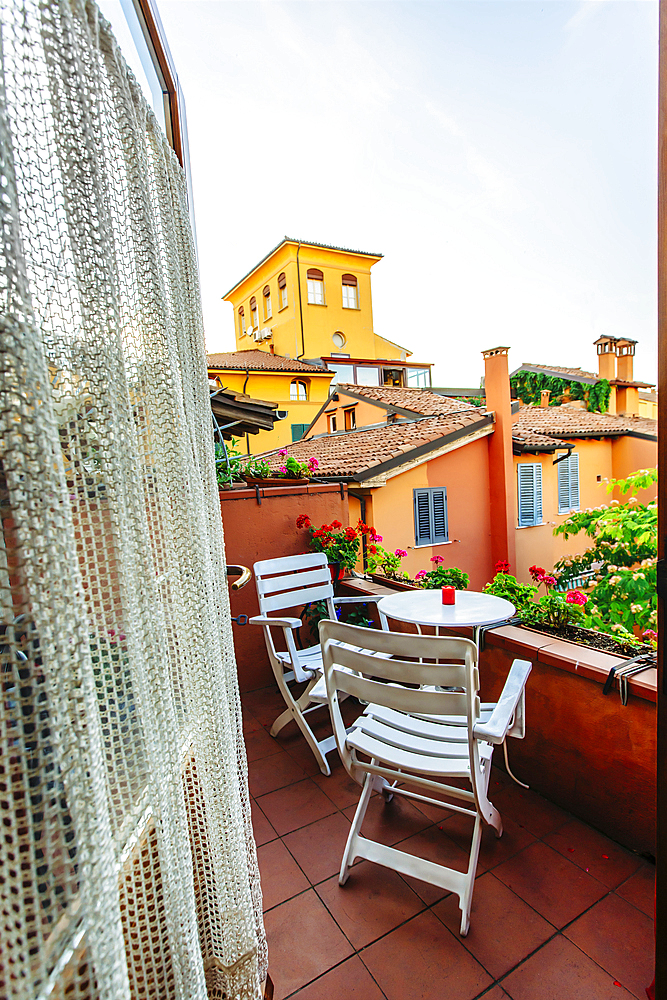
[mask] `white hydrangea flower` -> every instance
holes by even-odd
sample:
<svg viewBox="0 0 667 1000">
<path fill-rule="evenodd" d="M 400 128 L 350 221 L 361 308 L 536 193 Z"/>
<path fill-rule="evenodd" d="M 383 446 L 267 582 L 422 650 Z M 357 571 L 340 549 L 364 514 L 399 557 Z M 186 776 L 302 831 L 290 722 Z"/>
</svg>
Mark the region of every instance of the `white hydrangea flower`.
<svg viewBox="0 0 667 1000">
<path fill-rule="evenodd" d="M 609 585 L 614 586 L 621 582 L 621 576 L 615 575 L 609 578 Z"/>
<path fill-rule="evenodd" d="M 631 604 L 631 605 L 630 609 L 633 614 L 637 614 L 641 613 L 644 609 L 642 605 L 640 604 Z"/>
</svg>

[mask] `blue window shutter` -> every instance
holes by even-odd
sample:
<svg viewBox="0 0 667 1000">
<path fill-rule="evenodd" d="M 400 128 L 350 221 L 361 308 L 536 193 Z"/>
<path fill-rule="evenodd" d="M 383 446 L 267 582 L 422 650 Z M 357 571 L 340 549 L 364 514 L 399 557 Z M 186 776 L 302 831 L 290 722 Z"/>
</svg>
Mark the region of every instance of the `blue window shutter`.
<svg viewBox="0 0 667 1000">
<path fill-rule="evenodd" d="M 448 525 L 446 488 L 431 488 L 417 489 L 413 491 L 415 533 L 415 545 L 437 544 L 448 541 Z"/>
<path fill-rule="evenodd" d="M 579 457 L 578 453 L 573 453 L 558 463 L 558 513 L 566 513 L 580 508 L 579 473 Z"/>
<path fill-rule="evenodd" d="M 519 527 L 532 526 L 542 523 L 542 468 L 540 463 L 521 463 L 517 466 L 518 486 L 518 521 Z"/>
</svg>

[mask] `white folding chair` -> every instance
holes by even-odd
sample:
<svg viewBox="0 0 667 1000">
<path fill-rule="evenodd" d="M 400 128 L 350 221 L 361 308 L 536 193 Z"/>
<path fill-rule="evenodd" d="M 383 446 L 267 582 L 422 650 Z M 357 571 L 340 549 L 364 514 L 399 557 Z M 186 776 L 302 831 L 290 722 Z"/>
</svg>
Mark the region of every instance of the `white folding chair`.
<svg viewBox="0 0 667 1000">
<path fill-rule="evenodd" d="M 502 818 L 487 796 L 494 745 L 502 743 L 507 735 L 524 738 L 524 690 L 532 664 L 515 659 L 499 700 L 485 722 L 481 718 L 476 644 L 467 639 L 426 636 L 370 630 L 326 620 L 319 625 L 326 687 L 336 743 L 346 771 L 363 787 L 342 859 L 339 882 L 344 885 L 355 858 L 361 857 L 448 890 L 458 895 L 461 912 L 461 936 L 467 934 L 483 822 L 493 827 L 499 837 L 502 833 Z M 396 795 L 440 805 L 475 818 L 467 872 L 463 872 L 412 855 L 363 837 L 360 831 L 373 790 L 382 793 L 387 800 Z M 340 713 L 340 699 L 351 694 L 368 706 L 347 732 Z M 465 779 L 468 788 L 449 783 L 453 779 Z"/>
<path fill-rule="evenodd" d="M 329 617 L 336 621 L 336 605 L 377 602 L 380 598 L 372 596 L 335 598 L 328 562 L 324 553 L 310 553 L 260 561 L 253 565 L 261 614 L 250 619 L 250 623 L 262 626 L 269 658 L 279 687 L 287 706 L 286 710 L 276 719 L 269 733 L 274 737 L 293 719 L 299 727 L 315 756 L 323 775 L 331 772 L 325 756 L 336 747 L 334 735 L 318 741 L 305 718 L 306 714 L 327 705 L 327 695 L 322 673 L 322 657 L 319 643 L 302 650 L 297 647 L 295 632 L 302 624 L 299 617 L 273 617 L 272 612 L 299 609 L 305 605 L 320 601 L 325 602 Z M 276 627 L 282 631 L 287 649 L 277 650 L 272 631 Z M 290 687 L 305 681 L 308 685 L 301 695 L 295 699 Z"/>
</svg>

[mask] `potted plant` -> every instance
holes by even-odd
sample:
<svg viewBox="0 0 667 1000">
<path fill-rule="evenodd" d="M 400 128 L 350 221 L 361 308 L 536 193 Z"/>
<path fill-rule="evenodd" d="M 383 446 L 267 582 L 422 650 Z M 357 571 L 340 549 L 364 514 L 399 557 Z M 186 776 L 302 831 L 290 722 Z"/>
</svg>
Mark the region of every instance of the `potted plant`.
<svg viewBox="0 0 667 1000">
<path fill-rule="evenodd" d="M 428 571 L 422 570 L 417 573 L 415 579 L 419 586 L 424 589 L 438 589 L 445 586 L 452 586 L 459 590 L 467 590 L 469 575 L 457 567 L 444 567 L 444 557 L 437 555 L 430 558 L 434 565 L 432 569 Z"/>
<path fill-rule="evenodd" d="M 268 462 L 261 460 L 255 460 L 247 464 L 242 472 L 243 477 L 248 485 L 263 485 L 267 486 L 286 485 L 299 485 L 308 483 L 312 475 L 318 467 L 318 460 L 312 456 L 307 462 L 300 462 L 293 456 L 288 456 L 286 449 L 281 449 L 278 454 L 283 459 L 283 463 L 278 470 L 273 469 Z"/>
<path fill-rule="evenodd" d="M 238 440 L 232 439 L 228 448 L 219 443 L 215 443 L 215 452 L 216 474 L 219 489 L 226 490 L 237 488 L 244 488 L 241 465 L 242 457 L 237 448 Z"/>
<path fill-rule="evenodd" d="M 362 537 L 366 535 L 372 540 L 379 538 L 372 527 L 365 524 L 360 520 L 355 528 L 351 526 L 344 527 L 340 521 L 335 520 L 330 524 L 324 524 L 317 528 L 313 526 L 308 515 L 302 514 L 296 520 L 296 528 L 308 530 L 310 537 L 310 547 L 312 551 L 325 553 L 329 564 L 334 584 L 343 577 L 346 571 L 351 571 L 356 565 Z"/>
</svg>

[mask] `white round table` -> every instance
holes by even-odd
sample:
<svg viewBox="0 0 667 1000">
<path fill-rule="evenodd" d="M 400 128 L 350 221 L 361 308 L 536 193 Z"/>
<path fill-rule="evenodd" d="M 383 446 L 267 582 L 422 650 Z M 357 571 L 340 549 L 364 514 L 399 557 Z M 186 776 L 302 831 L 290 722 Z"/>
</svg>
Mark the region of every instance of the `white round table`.
<svg viewBox="0 0 667 1000">
<path fill-rule="evenodd" d="M 456 600 L 454 605 L 442 605 L 441 589 L 434 590 L 418 590 L 399 592 L 383 598 L 378 602 L 377 607 L 380 614 L 399 621 L 415 624 L 421 632 L 421 626 L 434 626 L 438 635 L 441 628 L 457 628 L 472 627 L 474 640 L 476 643 L 479 628 L 505 621 L 515 615 L 516 609 L 509 601 L 492 595 L 478 592 L 456 591 Z"/>
</svg>

